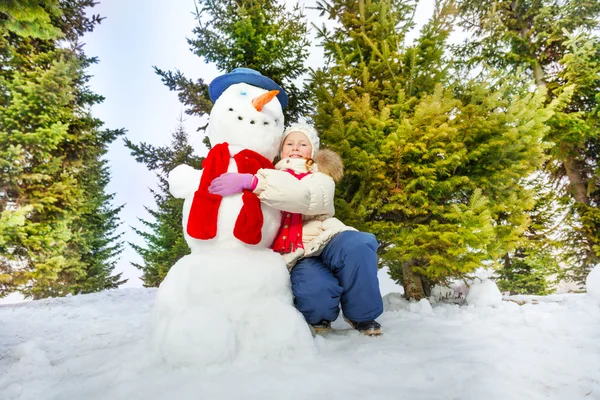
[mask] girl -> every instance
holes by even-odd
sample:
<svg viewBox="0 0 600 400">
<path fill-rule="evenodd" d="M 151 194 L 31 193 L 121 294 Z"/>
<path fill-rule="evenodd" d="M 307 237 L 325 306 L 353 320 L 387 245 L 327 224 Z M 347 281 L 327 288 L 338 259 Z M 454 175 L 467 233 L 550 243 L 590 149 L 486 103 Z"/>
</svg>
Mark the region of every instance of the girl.
<svg viewBox="0 0 600 400">
<path fill-rule="evenodd" d="M 285 130 L 280 155 L 281 160 L 275 165 L 275 170 L 261 169 L 255 174 L 226 173 L 213 180 L 208 192 L 224 196 L 251 190 L 267 205 L 283 211 L 281 227 L 272 247 L 283 255 L 291 272 L 291 282 L 295 305 L 316 332 L 329 331 L 331 323 L 339 316 L 340 303 L 346 321 L 355 329 L 366 335 L 381 335 L 381 325 L 374 320 L 384 311 L 377 276 L 377 241 L 374 235 L 357 231 L 333 217 L 335 182 L 340 180 L 343 175 L 343 166 L 339 155 L 329 150 L 319 150 L 319 140 L 316 130 L 310 125 L 294 124 Z"/>
</svg>

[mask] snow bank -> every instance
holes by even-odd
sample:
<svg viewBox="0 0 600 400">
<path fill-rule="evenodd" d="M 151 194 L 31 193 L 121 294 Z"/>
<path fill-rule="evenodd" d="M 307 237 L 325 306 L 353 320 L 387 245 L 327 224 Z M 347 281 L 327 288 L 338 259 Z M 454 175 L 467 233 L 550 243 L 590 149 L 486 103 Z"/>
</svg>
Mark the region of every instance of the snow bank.
<svg viewBox="0 0 600 400">
<path fill-rule="evenodd" d="M 408 310 L 410 306 L 410 302 L 404 298 L 402 294 L 393 292 L 383 296 L 383 305 L 385 311 L 396 311 L 404 309 L 404 310 Z"/>
<path fill-rule="evenodd" d="M 424 314 L 433 314 L 433 309 L 430 303 L 427 299 L 422 299 L 418 302 L 416 302 L 410 303 L 409 308 L 410 311 L 415 313 Z"/>
<path fill-rule="evenodd" d="M 392 293 L 385 297 L 386 311 L 378 320 L 383 325 L 384 335 L 377 338 L 364 337 L 350 330 L 318 338 L 319 352 L 312 358 L 274 358 L 245 363 L 197 368 L 175 368 L 154 358 L 146 345 L 152 326 L 151 312 L 156 296 L 156 289 L 125 289 L 88 295 L 0 306 L 0 399 L 166 400 L 171 399 L 269 400 L 344 399 L 412 400 L 421 399 L 499 400 L 516 399 L 539 400 L 590 400 L 600 398 L 600 306 L 587 295 L 563 295 L 563 302 L 545 302 L 520 306 L 513 302 L 503 302 L 497 307 L 462 307 L 452 304 L 434 304 L 432 314 L 412 313 L 409 303 Z M 348 325 L 340 319 L 333 324 L 338 329 L 348 329 Z M 390 304 L 405 305 L 389 312 Z"/>
<path fill-rule="evenodd" d="M 502 295 L 495 282 L 489 279 L 485 279 L 480 282 L 474 282 L 470 287 L 466 298 L 467 304 L 481 307 L 492 306 L 492 307 L 500 305 L 502 301 Z"/>
<path fill-rule="evenodd" d="M 434 312 L 431 303 L 426 299 L 422 299 L 417 302 L 405 300 L 399 293 L 390 293 L 383 297 L 384 311 L 398 311 L 402 310 L 409 311 L 412 313 L 426 315 L 432 315 Z"/>
</svg>

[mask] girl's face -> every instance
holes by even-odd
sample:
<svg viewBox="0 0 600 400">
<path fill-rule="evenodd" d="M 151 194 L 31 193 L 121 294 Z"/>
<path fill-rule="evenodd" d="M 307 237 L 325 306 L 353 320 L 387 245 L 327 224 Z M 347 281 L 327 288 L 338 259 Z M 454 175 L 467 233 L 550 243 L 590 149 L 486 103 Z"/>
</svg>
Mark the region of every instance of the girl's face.
<svg viewBox="0 0 600 400">
<path fill-rule="evenodd" d="M 281 155 L 281 158 L 297 158 L 310 159 L 312 152 L 312 146 L 309 140 L 305 134 L 301 132 L 295 131 L 288 134 L 284 140 L 283 143 Z"/>
</svg>

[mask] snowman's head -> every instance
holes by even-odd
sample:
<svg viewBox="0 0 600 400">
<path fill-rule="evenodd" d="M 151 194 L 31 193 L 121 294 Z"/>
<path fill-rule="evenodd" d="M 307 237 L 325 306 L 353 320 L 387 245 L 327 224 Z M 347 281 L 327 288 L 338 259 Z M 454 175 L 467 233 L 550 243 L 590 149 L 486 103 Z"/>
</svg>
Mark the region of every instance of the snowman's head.
<svg viewBox="0 0 600 400">
<path fill-rule="evenodd" d="M 278 154 L 284 129 L 284 119 L 282 109 L 287 104 L 287 96 L 283 90 L 269 78 L 263 76 L 256 71 L 244 68 L 238 68 L 230 73 L 217 78 L 209 85 L 209 92 L 214 103 L 210 116 L 208 131 L 209 139 L 212 146 L 224 142 L 229 142 L 232 153 L 244 149 L 250 149 L 272 160 Z"/>
</svg>

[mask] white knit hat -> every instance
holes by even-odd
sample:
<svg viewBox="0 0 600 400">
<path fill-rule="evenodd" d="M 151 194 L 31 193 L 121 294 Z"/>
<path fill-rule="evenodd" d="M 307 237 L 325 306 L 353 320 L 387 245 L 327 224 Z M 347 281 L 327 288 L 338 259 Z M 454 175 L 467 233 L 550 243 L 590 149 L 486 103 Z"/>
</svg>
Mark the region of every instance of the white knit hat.
<svg viewBox="0 0 600 400">
<path fill-rule="evenodd" d="M 312 148 L 311 158 L 314 158 L 315 153 L 319 150 L 320 140 L 318 134 L 316 130 L 313 126 L 306 124 L 298 123 L 294 123 L 284 130 L 283 136 L 282 145 L 288 135 L 293 132 L 300 132 L 304 134 L 309 140 L 311 144 Z"/>
</svg>

